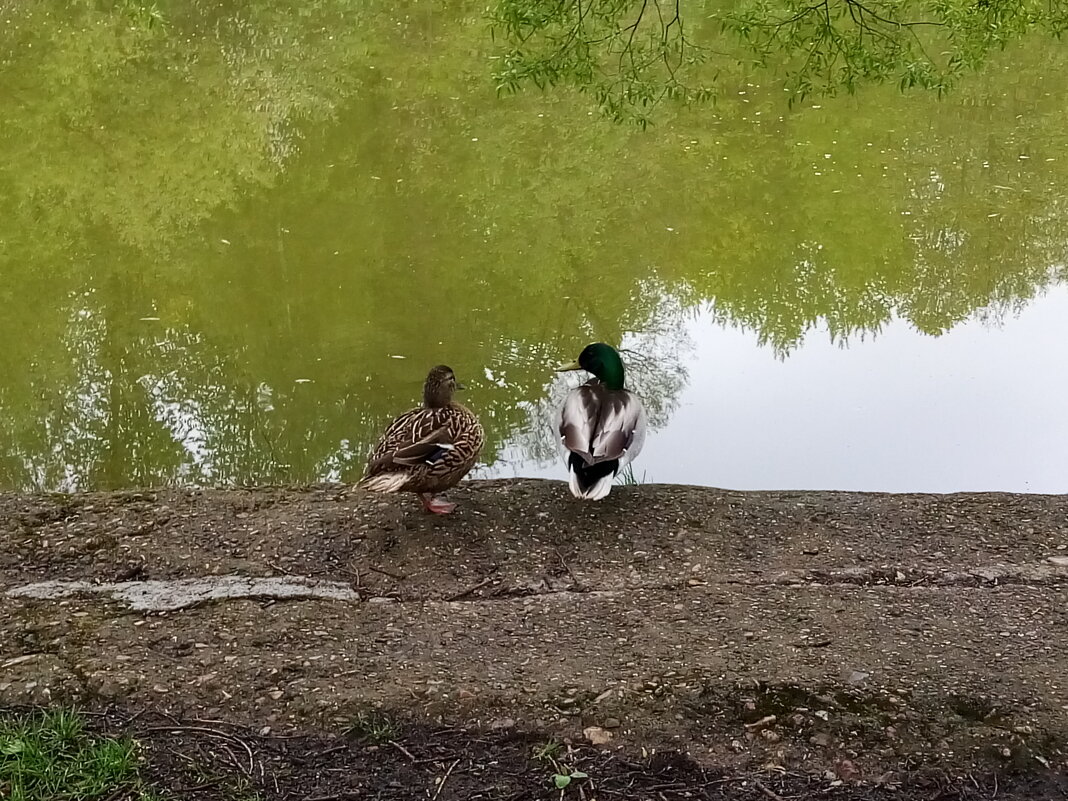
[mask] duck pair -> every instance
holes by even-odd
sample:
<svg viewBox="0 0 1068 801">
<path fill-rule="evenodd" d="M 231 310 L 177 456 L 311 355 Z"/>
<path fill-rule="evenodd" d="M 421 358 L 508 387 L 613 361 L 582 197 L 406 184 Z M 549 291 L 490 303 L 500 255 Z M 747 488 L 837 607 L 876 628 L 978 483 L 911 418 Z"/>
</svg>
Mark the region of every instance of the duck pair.
<svg viewBox="0 0 1068 801">
<path fill-rule="evenodd" d="M 428 513 L 449 514 L 456 506 L 435 496 L 455 485 L 471 470 L 484 443 L 484 430 L 472 411 L 452 399 L 456 389 L 461 388 L 452 369 L 441 364 L 430 371 L 425 382 L 422 405 L 394 419 L 370 454 L 361 486 L 369 490 L 390 493 L 405 491 L 416 493 Z M 644 442 L 647 427 L 645 411 L 639 398 L 624 387 L 624 367 L 618 352 L 607 344 L 595 343 L 584 348 L 577 361 L 562 367 L 559 371 L 586 370 L 594 377 L 568 393 L 556 419 L 559 447 L 567 463 L 570 491 L 577 498 L 599 500 L 608 495 L 617 474 L 637 456 Z"/>
</svg>

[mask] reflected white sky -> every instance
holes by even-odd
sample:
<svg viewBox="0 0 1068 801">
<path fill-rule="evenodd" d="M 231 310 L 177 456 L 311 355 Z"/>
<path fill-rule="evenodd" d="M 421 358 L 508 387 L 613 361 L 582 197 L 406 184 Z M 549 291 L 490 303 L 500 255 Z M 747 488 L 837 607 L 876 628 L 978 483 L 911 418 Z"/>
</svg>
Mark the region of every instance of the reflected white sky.
<svg viewBox="0 0 1068 801">
<path fill-rule="evenodd" d="M 824 489 L 909 492 L 998 491 L 1068 493 L 1068 288 L 1062 285 L 998 324 L 969 321 L 936 338 L 918 332 L 897 320 L 878 335 L 843 348 L 828 341 L 826 333 L 815 332 L 784 360 L 778 360 L 771 349 L 758 346 L 754 333 L 720 326 L 705 315 L 690 323 L 688 332 L 696 346 L 688 361 L 689 382 L 668 425 L 652 432 L 635 464 L 636 474 L 649 482 L 698 484 L 737 489 Z M 563 465 L 510 461 L 480 475 L 564 477 Z"/>
</svg>

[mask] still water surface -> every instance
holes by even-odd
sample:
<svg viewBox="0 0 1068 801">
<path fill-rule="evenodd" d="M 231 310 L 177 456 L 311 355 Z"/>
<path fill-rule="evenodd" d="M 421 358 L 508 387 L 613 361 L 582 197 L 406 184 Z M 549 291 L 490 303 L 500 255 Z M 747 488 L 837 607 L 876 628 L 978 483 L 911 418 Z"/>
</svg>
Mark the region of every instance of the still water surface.
<svg viewBox="0 0 1068 801">
<path fill-rule="evenodd" d="M 656 433 L 641 454 L 635 476 L 650 481 L 693 483 L 697 473 L 704 484 L 741 489 L 839 489 L 942 492 L 977 490 L 1064 493 L 1068 484 L 1068 416 L 1065 412 L 1068 384 L 1068 287 L 1035 300 L 1006 326 L 967 320 L 934 341 L 901 322 L 890 323 L 874 341 L 847 348 L 838 347 L 819 331 L 787 359 L 776 359 L 743 329 L 719 327 L 703 314 L 684 328 L 694 350 L 686 360 L 687 378 L 668 426 Z M 521 444 L 507 449 L 490 474 L 560 477 L 556 460 L 533 461 Z"/>
<path fill-rule="evenodd" d="M 414 402 L 428 365 L 449 362 L 471 387 L 466 400 L 482 414 L 489 436 L 481 475 L 561 475 L 545 420 L 566 385 L 550 369 L 596 338 L 626 346 L 631 378 L 653 412 L 654 429 L 635 468 L 648 479 L 743 488 L 1068 491 L 1068 288 L 1068 109 L 1068 48 L 1036 39 L 1004 55 L 946 100 L 879 89 L 790 109 L 764 74 L 728 77 L 716 108 L 669 114 L 644 134 L 602 122 L 583 99 L 565 94 L 496 98 L 489 77 L 491 46 L 479 9 L 407 12 L 413 4 L 318 2 L 297 14 L 270 3 L 159 3 L 165 24 L 149 24 L 127 5 L 115 10 L 44 0 L 5 9 L 0 20 L 0 342 L 0 487 L 23 489 L 89 489 L 177 483 L 220 484 L 354 478 L 368 444 L 389 418 Z"/>
</svg>

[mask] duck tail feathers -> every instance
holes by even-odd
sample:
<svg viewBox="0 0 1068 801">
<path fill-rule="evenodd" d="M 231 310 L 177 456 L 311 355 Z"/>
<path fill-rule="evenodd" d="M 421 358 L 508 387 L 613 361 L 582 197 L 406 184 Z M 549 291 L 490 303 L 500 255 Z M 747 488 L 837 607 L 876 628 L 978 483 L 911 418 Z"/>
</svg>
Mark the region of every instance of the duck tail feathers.
<svg viewBox="0 0 1068 801">
<path fill-rule="evenodd" d="M 363 479 L 359 484 L 361 488 L 376 492 L 393 493 L 403 490 L 410 477 L 408 474 L 400 472 L 393 472 L 391 473 L 383 473 Z"/>
<path fill-rule="evenodd" d="M 579 455 L 572 453 L 568 461 L 569 487 L 573 496 L 586 500 L 601 500 L 610 493 L 619 465 L 618 459 L 593 464 L 589 464 Z"/>
</svg>

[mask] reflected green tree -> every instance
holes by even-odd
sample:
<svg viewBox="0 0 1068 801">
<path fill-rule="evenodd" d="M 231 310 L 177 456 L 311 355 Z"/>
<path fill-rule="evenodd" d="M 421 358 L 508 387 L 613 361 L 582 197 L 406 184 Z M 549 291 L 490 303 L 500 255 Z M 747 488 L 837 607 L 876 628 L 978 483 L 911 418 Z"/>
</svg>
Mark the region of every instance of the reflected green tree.
<svg viewBox="0 0 1068 801">
<path fill-rule="evenodd" d="M 325 1 L 288 8 L 274 3 L 161 5 L 159 18 L 138 16 L 139 6 L 40 2 L 21 5 L 0 37 L 6 117 L 0 132 L 1 337 L 0 364 L 0 485 L 72 489 L 181 482 L 219 484 L 350 478 L 381 425 L 416 401 L 427 365 L 449 362 L 467 383 L 490 436 L 484 459 L 494 462 L 504 448 L 551 459 L 546 422 L 553 395 L 552 366 L 594 339 L 629 344 L 636 385 L 662 422 L 685 380 L 682 322 L 706 306 L 725 323 L 745 327 L 783 357 L 820 326 L 845 343 L 901 317 L 935 335 L 974 315 L 1010 311 L 1062 277 L 1066 243 L 1063 85 L 1068 59 L 1057 49 L 1009 52 L 943 104 L 886 90 L 792 110 L 777 93 L 741 81 L 714 113 L 678 110 L 651 134 L 601 123 L 584 99 L 566 95 L 498 97 L 487 81 L 485 24 L 478 7 L 449 10 Z"/>
<path fill-rule="evenodd" d="M 493 0 L 489 13 L 501 43 L 495 75 L 502 89 L 515 92 L 525 88 L 567 86 L 592 96 L 602 113 L 615 120 L 633 120 L 645 126 L 662 100 L 700 103 L 717 97 L 725 74 L 736 73 L 740 67 L 757 65 L 782 82 L 792 99 L 854 91 L 858 86 L 893 83 L 904 89 L 920 87 L 942 93 L 997 52 L 1038 32 L 1057 39 L 1068 27 L 1068 5 L 1047 0 L 747 0 L 713 3 L 684 3 L 679 0 Z"/>
</svg>

